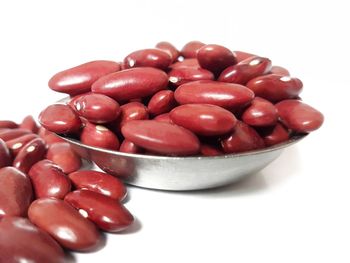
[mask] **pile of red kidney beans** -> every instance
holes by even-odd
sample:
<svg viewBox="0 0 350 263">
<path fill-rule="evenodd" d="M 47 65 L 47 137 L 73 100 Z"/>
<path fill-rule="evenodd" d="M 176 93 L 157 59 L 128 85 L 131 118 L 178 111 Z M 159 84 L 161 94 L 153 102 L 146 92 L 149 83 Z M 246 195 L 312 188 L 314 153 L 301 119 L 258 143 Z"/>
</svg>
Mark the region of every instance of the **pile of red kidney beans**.
<svg viewBox="0 0 350 263">
<path fill-rule="evenodd" d="M 127 191 L 122 182 L 110 175 L 96 171 L 80 170 L 82 162 L 68 144 L 57 137 L 54 133 L 78 139 L 86 145 L 129 153 L 174 156 L 213 156 L 236 153 L 259 149 L 281 143 L 298 134 L 308 133 L 319 128 L 323 122 L 323 114 L 300 100 L 303 83 L 298 78 L 290 77 L 288 70 L 279 66 L 272 66 L 271 61 L 267 58 L 240 51 L 232 51 L 223 46 L 191 41 L 179 51 L 169 42 L 159 42 L 155 48 L 140 50 L 131 53 L 121 62 L 101 60 L 88 62 L 55 74 L 49 81 L 49 87 L 55 91 L 67 94 L 71 97 L 64 102 L 51 105 L 42 111 L 39 117 L 40 128 L 31 116 L 26 117 L 20 125 L 10 121 L 0 121 L 0 262 L 16 262 L 13 258 L 21 258 L 38 262 L 64 262 L 64 253 L 61 247 L 69 250 L 88 251 L 97 249 L 101 243 L 101 235 L 97 229 L 109 232 L 123 231 L 135 220 L 122 203 Z"/>
</svg>

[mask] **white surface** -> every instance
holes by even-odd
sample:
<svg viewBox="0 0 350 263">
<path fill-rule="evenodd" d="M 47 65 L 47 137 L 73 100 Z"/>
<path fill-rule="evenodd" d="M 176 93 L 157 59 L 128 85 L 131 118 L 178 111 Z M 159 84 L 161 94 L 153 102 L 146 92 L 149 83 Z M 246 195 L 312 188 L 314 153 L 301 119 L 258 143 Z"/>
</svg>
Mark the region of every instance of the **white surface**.
<svg viewBox="0 0 350 263">
<path fill-rule="evenodd" d="M 50 76 L 60 70 L 94 59 L 120 60 L 131 51 L 154 46 L 157 41 L 169 40 L 180 48 L 187 41 L 196 39 L 208 43 L 223 44 L 233 49 L 244 50 L 270 57 L 275 64 L 287 67 L 296 76 L 304 81 L 303 99 L 323 112 L 326 119 L 324 126 L 299 144 L 288 150 L 268 168 L 240 183 L 216 190 L 187 193 L 173 193 L 130 188 L 130 199 L 127 205 L 141 223 L 135 225 L 133 233 L 108 235 L 107 245 L 97 253 L 87 254 L 74 254 L 77 262 L 253 262 L 279 263 L 284 262 L 350 262 L 350 226 L 349 203 L 350 198 L 349 147 L 349 109 L 348 105 L 349 85 L 349 53 L 348 26 L 350 22 L 345 1 L 160 1 L 24 1 L 0 1 L 0 119 L 14 119 L 18 121 L 27 114 L 37 115 L 44 106 L 63 96 L 48 89 L 47 82 Z"/>
</svg>

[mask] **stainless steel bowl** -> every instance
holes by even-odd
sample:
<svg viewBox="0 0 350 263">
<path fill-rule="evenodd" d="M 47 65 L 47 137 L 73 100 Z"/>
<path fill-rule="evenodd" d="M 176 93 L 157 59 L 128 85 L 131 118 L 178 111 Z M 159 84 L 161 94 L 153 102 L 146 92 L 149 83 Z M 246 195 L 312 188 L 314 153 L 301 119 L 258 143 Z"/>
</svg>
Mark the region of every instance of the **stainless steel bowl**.
<svg viewBox="0 0 350 263">
<path fill-rule="evenodd" d="M 142 187 L 155 189 L 180 191 L 187 190 L 194 190 L 218 187 L 235 182 L 248 175 L 257 172 L 262 169 L 278 157 L 284 149 L 303 139 L 306 135 L 292 137 L 289 141 L 274 146 L 259 150 L 236 154 L 232 154 L 214 157 L 176 157 L 156 156 L 136 154 L 130 154 L 89 146 L 71 138 L 61 137 L 71 144 L 74 150 L 85 159 L 93 161 L 96 165 L 106 172 L 122 178 L 126 183 Z"/>
</svg>

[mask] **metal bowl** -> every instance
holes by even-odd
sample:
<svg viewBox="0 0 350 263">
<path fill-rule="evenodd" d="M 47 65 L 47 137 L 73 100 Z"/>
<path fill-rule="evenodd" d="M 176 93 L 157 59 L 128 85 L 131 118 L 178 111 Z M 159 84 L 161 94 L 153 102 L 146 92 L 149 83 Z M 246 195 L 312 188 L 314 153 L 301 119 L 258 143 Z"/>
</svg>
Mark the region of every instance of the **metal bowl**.
<svg viewBox="0 0 350 263">
<path fill-rule="evenodd" d="M 82 157 L 93 162 L 104 171 L 122 178 L 126 183 L 142 187 L 155 189 L 179 191 L 204 189 L 217 187 L 232 183 L 250 174 L 255 173 L 262 169 L 278 157 L 284 149 L 303 139 L 306 135 L 295 136 L 288 141 L 274 146 L 258 150 L 237 154 L 231 154 L 214 157 L 178 157 L 156 156 L 136 154 L 130 154 L 89 146 L 82 143 L 74 139 L 66 137 L 60 137 L 70 143 L 74 150 Z"/>
</svg>

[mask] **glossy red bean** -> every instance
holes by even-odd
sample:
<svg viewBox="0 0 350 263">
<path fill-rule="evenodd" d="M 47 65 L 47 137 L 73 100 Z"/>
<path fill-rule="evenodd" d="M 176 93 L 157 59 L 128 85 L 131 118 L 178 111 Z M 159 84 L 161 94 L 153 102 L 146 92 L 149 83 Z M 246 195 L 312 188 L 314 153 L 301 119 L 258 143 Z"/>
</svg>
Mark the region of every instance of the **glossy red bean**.
<svg viewBox="0 0 350 263">
<path fill-rule="evenodd" d="M 270 127 L 266 127 L 260 130 L 259 129 L 259 133 L 263 139 L 266 146 L 271 146 L 288 140 L 290 136 L 289 132 L 282 124 L 278 123 L 274 126 Z"/>
<path fill-rule="evenodd" d="M 247 88 L 241 85 L 237 84 L 225 83 L 213 81 L 196 81 L 194 82 L 186 83 L 177 88 L 174 94 L 176 101 L 180 104 L 211 104 L 219 106 L 228 109 L 235 109 L 244 106 L 248 104 L 252 101 L 254 97 L 254 93 Z"/>
<path fill-rule="evenodd" d="M 86 123 L 85 126 L 82 131 L 80 137 L 81 142 L 87 145 L 102 148 L 113 150 L 118 150 L 119 148 L 119 141 L 117 137 L 114 133 L 104 126 L 91 124 L 92 123 Z"/>
<path fill-rule="evenodd" d="M 66 93 L 70 95 L 75 95 L 83 93 L 90 91 L 92 85 L 95 81 L 101 77 L 110 73 L 120 71 L 120 66 L 117 62 L 109 61 L 99 60 L 85 63 L 75 67 L 62 71 L 56 74 L 50 79 L 48 84 L 51 89 L 58 92 Z"/>
<path fill-rule="evenodd" d="M 44 141 L 40 138 L 36 138 L 26 144 L 18 153 L 16 157 L 13 162 L 13 166 L 25 173 L 27 173 L 32 166 L 33 165 L 44 158 L 46 153 L 46 146 Z"/>
<path fill-rule="evenodd" d="M 225 69 L 230 66 L 236 65 L 237 61 L 235 55 L 232 51 L 223 46 L 214 44 L 210 44 L 202 47 L 198 50 L 197 54 L 197 58 L 199 63 L 201 67 L 208 70 L 212 72 L 217 76 Z"/>
<path fill-rule="evenodd" d="M 164 51 L 165 51 L 171 55 L 172 61 L 176 61 L 180 54 L 180 52 L 176 49 L 177 48 L 170 43 L 170 42 L 163 41 L 156 44 L 156 48 L 160 49 Z"/>
<path fill-rule="evenodd" d="M 205 45 L 205 44 L 199 41 L 191 41 L 187 43 L 186 43 L 182 49 L 181 50 L 181 55 L 185 58 L 195 58 L 197 57 L 197 53 L 200 48 Z"/>
<path fill-rule="evenodd" d="M 168 113 L 163 113 L 165 114 L 161 114 L 155 117 L 153 120 L 157 121 L 164 122 L 168 123 L 173 124 L 172 120 L 170 118 L 170 114 Z"/>
<path fill-rule="evenodd" d="M 83 189 L 81 190 L 77 190 L 68 194 L 64 200 L 77 209 L 83 214 L 90 220 L 96 224 L 99 228 L 105 231 L 112 232 L 119 232 L 125 229 L 133 223 L 134 219 L 132 215 L 122 204 L 115 200 L 102 194 Z"/>
<path fill-rule="evenodd" d="M 270 72 L 272 74 L 277 74 L 285 76 L 290 76 L 290 74 L 288 70 L 280 66 L 272 66 Z"/>
<path fill-rule="evenodd" d="M 175 108 L 170 112 L 170 117 L 172 122 L 189 130 L 199 135 L 206 136 L 216 136 L 225 134 L 232 131 L 237 122 L 235 116 L 229 111 L 222 108 L 218 106 L 207 104 L 185 104 L 187 105 L 182 105 Z"/>
<path fill-rule="evenodd" d="M 314 108 L 305 103 L 298 100 L 285 100 L 280 102 L 275 105 L 278 111 L 281 121 L 289 128 L 294 131 L 303 133 L 307 133 L 315 130 L 319 128 L 323 124 L 324 118 L 323 114 Z"/>
<path fill-rule="evenodd" d="M 265 74 L 269 72 L 271 68 L 271 62 L 269 59 L 261 57 L 251 57 L 233 66 L 227 68 L 219 75 L 218 81 L 226 82 L 230 83 L 245 84 L 250 80 L 254 78 Z"/>
<path fill-rule="evenodd" d="M 17 169 L 13 167 L 5 167 L 0 169 L 0 219 L 4 216 L 27 216 L 27 210 L 32 200 L 33 195 L 32 186 L 29 177 L 25 174 Z"/>
<path fill-rule="evenodd" d="M 74 133 L 80 130 L 82 123 L 78 115 L 70 106 L 62 104 L 55 104 L 49 106 L 40 113 L 39 120 L 40 124 L 49 131 L 54 132 L 59 134 Z"/>
<path fill-rule="evenodd" d="M 242 61 L 252 57 L 256 57 L 256 55 L 249 53 L 241 51 L 234 51 L 236 58 L 238 63 Z"/>
<path fill-rule="evenodd" d="M 171 70 L 168 74 L 169 78 L 169 82 L 175 86 L 179 86 L 186 83 L 193 81 L 200 80 L 211 80 L 215 79 L 213 73 L 205 69 L 199 68 L 184 67 L 182 68 L 176 68 Z"/>
<path fill-rule="evenodd" d="M 239 121 L 236 126 L 232 134 L 228 137 L 222 140 L 221 139 L 221 144 L 222 148 L 225 153 L 237 153 L 263 148 L 264 146 L 264 141 L 256 131 L 251 127 L 243 122 Z"/>
<path fill-rule="evenodd" d="M 85 118 L 89 121 L 95 123 L 106 123 L 110 122 L 114 120 L 118 117 L 120 113 L 120 109 L 119 105 L 116 101 L 109 97 L 102 94 L 90 94 L 86 95 L 80 96 L 74 101 L 74 106 L 79 115 Z"/>
<path fill-rule="evenodd" d="M 0 140 L 0 168 L 7 166 L 9 166 L 12 162 L 12 158 L 11 153 L 8 147 L 5 142 L 1 139 Z"/>
<path fill-rule="evenodd" d="M 175 107 L 176 103 L 175 99 L 174 98 L 174 92 L 170 90 L 162 90 L 153 95 L 148 104 L 148 110 L 150 114 L 155 115 L 159 115 L 168 112 L 173 108 Z"/>
<path fill-rule="evenodd" d="M 117 122 L 118 130 L 127 122 L 133 120 L 144 120 L 149 118 L 148 110 L 146 106 L 139 102 L 131 102 L 121 106 L 121 113 L 119 118 Z"/>
<path fill-rule="evenodd" d="M 188 58 L 190 59 L 185 59 L 182 61 L 177 62 L 169 66 L 169 68 L 174 69 L 190 68 L 194 68 L 197 69 L 201 68 L 197 59 L 195 58 Z"/>
<path fill-rule="evenodd" d="M 7 141 L 6 144 L 9 149 L 14 157 L 18 154 L 23 147 L 29 142 L 38 137 L 36 134 L 28 134 L 21 136 L 11 140 Z"/>
<path fill-rule="evenodd" d="M 0 139 L 4 140 L 5 142 L 22 136 L 27 134 L 32 133 L 29 130 L 25 129 L 16 128 L 14 129 L 8 129 L 0 131 Z"/>
<path fill-rule="evenodd" d="M 26 129 L 34 133 L 37 133 L 39 129 L 39 128 L 36 122 L 33 117 L 34 116 L 29 115 L 24 118 L 19 126 L 19 128 Z"/>
<path fill-rule="evenodd" d="M 77 189 L 85 189 L 105 195 L 113 199 L 120 201 L 124 199 L 127 193 L 126 187 L 122 184 L 124 183 L 114 176 L 102 172 L 91 170 L 81 170 L 69 174 L 69 177 L 73 184 Z"/>
<path fill-rule="evenodd" d="M 62 263 L 66 262 L 64 252 L 57 242 L 45 232 L 31 223 L 28 219 L 17 217 L 6 217 L 0 221 L 0 262 L 7 263 L 33 262 L 34 263 Z"/>
<path fill-rule="evenodd" d="M 255 97 L 251 104 L 243 113 L 241 117 L 244 122 L 249 125 L 261 127 L 262 126 L 271 126 L 276 124 L 278 119 L 278 115 L 276 107 L 270 102 L 264 99 L 259 97 Z"/>
<path fill-rule="evenodd" d="M 69 204 L 59 199 L 53 198 L 41 198 L 33 202 L 29 208 L 28 213 L 29 219 L 40 228 L 48 233 L 62 246 L 68 249 L 79 251 L 88 251 L 97 249 L 101 243 L 101 238 L 99 233 L 94 224 L 85 218 Z"/>
<path fill-rule="evenodd" d="M 0 129 L 6 128 L 11 129 L 18 128 L 18 124 L 12 121 L 8 120 L 0 120 Z"/>
<path fill-rule="evenodd" d="M 206 156 L 218 156 L 223 155 L 223 153 L 219 148 L 219 147 L 209 144 L 201 143 L 201 146 L 200 151 L 201 155 Z"/>
<path fill-rule="evenodd" d="M 273 74 L 257 77 L 251 80 L 247 83 L 247 87 L 253 91 L 255 95 L 266 99 L 272 102 L 276 102 L 287 99 L 291 99 L 295 98 L 300 94 L 302 90 L 303 84 L 299 79 L 281 75 Z"/>
<path fill-rule="evenodd" d="M 151 67 L 166 70 L 173 60 L 172 56 L 167 52 L 163 50 L 159 49 L 141 49 L 143 50 L 138 50 L 132 53 L 125 57 L 124 61 L 124 65 L 128 68 L 139 67 Z"/>
<path fill-rule="evenodd" d="M 139 147 L 135 144 L 130 141 L 126 140 L 125 140 L 121 143 L 119 151 L 121 152 L 135 154 L 139 154 L 144 152 L 142 148 Z"/>
<path fill-rule="evenodd" d="M 61 168 L 63 172 L 67 174 L 76 171 L 81 167 L 82 163 L 81 158 L 74 151 L 71 147 L 69 143 L 65 142 L 58 142 L 60 143 L 55 143 L 50 145 L 47 152 L 46 157 L 46 158 L 50 160 Z"/>
<path fill-rule="evenodd" d="M 71 189 L 71 185 L 70 181 L 64 172 L 55 164 L 49 160 L 45 159 L 40 161 L 33 165 L 28 174 L 31 180 L 35 194 L 36 198 L 51 197 L 62 199 L 69 193 Z"/>
<path fill-rule="evenodd" d="M 45 142 L 47 145 L 51 145 L 51 144 L 60 142 L 64 142 L 66 141 L 56 135 L 55 133 L 49 131 L 43 127 L 40 127 L 38 134 Z"/>
<path fill-rule="evenodd" d="M 199 140 L 192 132 L 182 127 L 175 125 L 163 122 L 151 120 L 138 120 L 136 121 L 131 121 L 125 124 L 122 128 L 122 133 L 125 138 L 130 141 L 141 147 L 154 152 L 169 155 L 193 155 L 199 152 L 200 146 Z"/>
<path fill-rule="evenodd" d="M 166 73 L 156 68 L 145 67 L 143 68 L 134 68 L 110 74 L 106 76 L 101 78 L 92 85 L 92 91 L 96 93 L 100 93 L 108 96 L 113 98 L 119 102 L 137 98 L 146 97 L 152 95 L 158 91 L 166 88 L 168 83 L 168 77 Z"/>
</svg>

